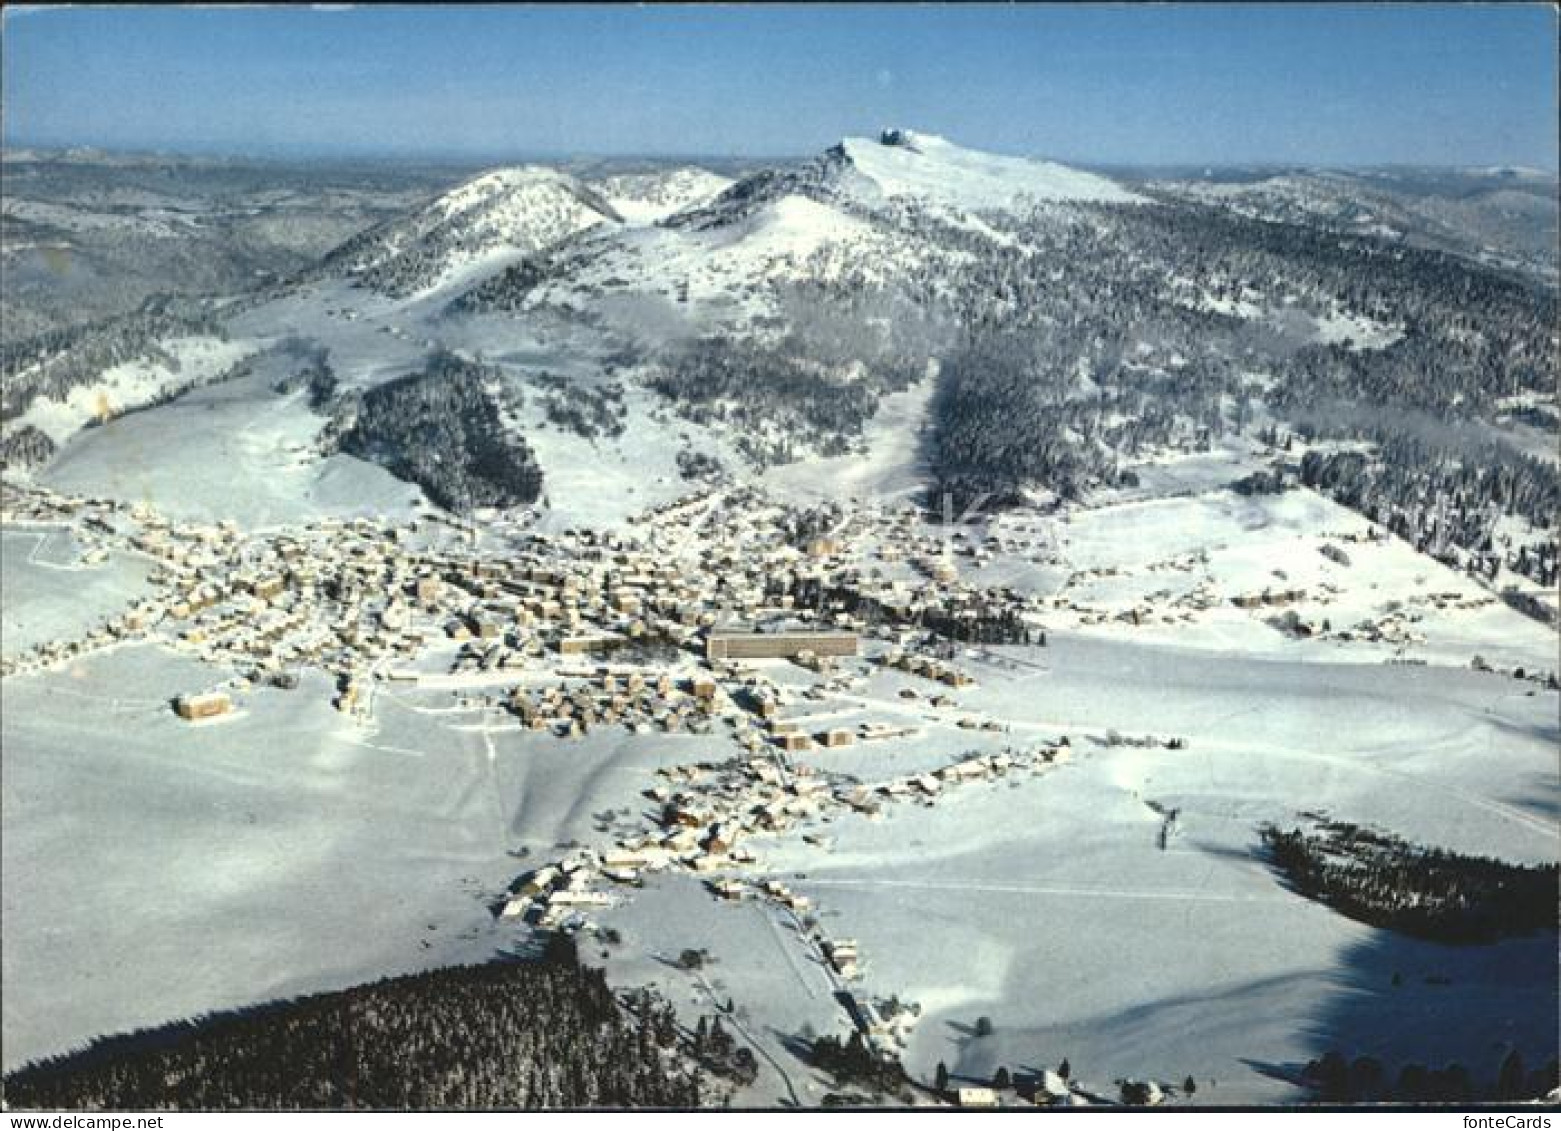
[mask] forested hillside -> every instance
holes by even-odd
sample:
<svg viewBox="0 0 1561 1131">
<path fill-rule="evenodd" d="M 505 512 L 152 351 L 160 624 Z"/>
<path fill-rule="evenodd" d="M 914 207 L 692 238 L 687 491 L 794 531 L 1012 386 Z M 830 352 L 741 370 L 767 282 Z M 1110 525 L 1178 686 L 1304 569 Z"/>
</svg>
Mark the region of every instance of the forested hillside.
<svg viewBox="0 0 1561 1131">
<path fill-rule="evenodd" d="M 534 502 L 541 494 L 542 472 L 528 443 L 504 421 L 504 412 L 518 406 L 519 392 L 508 388 L 498 372 L 444 352 L 431 356 L 423 370 L 341 399 L 335 409 L 326 444 L 384 467 L 399 478 L 418 484 L 437 504 L 463 514 L 477 507 L 522 505 Z"/>
<path fill-rule="evenodd" d="M 141 360 L 178 364 L 163 345 L 170 338 L 205 336 L 221 339 L 227 337 L 222 321 L 204 303 L 160 295 L 148 300 L 132 313 L 51 331 L 0 347 L 0 422 L 20 416 L 37 397 L 64 398 L 72 389 L 95 382 L 105 370 L 125 362 Z"/>
<path fill-rule="evenodd" d="M 5 1078 L 4 1099 L 11 1108 L 174 1110 L 297 1109 L 454 1109 L 592 1107 L 695 1107 L 718 1100 L 724 1086 L 694 1064 L 693 1039 L 679 1028 L 668 1005 L 646 992 L 620 1003 L 599 971 L 579 965 L 567 940 L 559 939 L 541 962 L 510 961 L 432 971 L 98 1042 L 87 1051 L 27 1067 Z"/>
</svg>

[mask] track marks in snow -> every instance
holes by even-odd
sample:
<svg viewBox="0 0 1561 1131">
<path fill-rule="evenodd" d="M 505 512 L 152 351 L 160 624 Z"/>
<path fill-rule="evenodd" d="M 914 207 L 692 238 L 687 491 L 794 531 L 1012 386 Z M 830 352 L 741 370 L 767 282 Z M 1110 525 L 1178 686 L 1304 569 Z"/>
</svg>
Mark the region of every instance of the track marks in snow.
<svg viewBox="0 0 1561 1131">
<path fill-rule="evenodd" d="M 1200 891 L 1006 883 L 955 879 L 933 880 L 902 880 L 858 878 L 815 878 L 807 880 L 808 886 L 820 886 L 973 892 L 989 894 L 1038 895 L 1098 899 L 1149 900 L 1178 902 L 1255 903 L 1291 903 L 1286 896 L 1239 895 Z"/>
</svg>

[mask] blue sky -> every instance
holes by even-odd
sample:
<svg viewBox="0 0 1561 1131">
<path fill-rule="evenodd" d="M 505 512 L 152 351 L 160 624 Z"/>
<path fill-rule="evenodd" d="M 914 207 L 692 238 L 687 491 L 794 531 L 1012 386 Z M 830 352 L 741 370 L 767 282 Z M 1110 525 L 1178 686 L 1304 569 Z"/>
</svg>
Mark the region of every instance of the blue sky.
<svg viewBox="0 0 1561 1131">
<path fill-rule="evenodd" d="M 1557 168 L 1556 13 L 1548 6 L 1489 5 L 1151 6 L 795 6 L 765 7 L 523 7 L 22 9 L 5 16 L 3 43 L 4 142 L 271 154 L 378 154 L 485 158 L 617 153 L 771 156 L 814 153 L 841 137 L 904 124 L 977 147 L 1100 163 L 1518 164 Z"/>
</svg>

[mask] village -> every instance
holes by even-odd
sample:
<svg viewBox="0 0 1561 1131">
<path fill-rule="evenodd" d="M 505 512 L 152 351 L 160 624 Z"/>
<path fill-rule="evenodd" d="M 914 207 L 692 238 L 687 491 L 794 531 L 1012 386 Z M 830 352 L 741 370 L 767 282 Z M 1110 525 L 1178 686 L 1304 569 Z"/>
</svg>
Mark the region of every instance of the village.
<svg viewBox="0 0 1561 1131">
<path fill-rule="evenodd" d="M 1012 624 L 1028 607 L 1022 599 L 945 579 L 869 581 L 846 569 L 825 538 L 796 548 L 786 528 L 786 509 L 762 506 L 745 494 L 720 501 L 732 518 L 690 540 L 684 518 L 689 507 L 713 502 L 704 496 L 652 515 L 644 533 L 632 538 L 581 531 L 560 535 L 530 534 L 473 550 L 460 527 L 439 515 L 401 525 L 365 520 L 326 520 L 288 532 L 249 534 L 231 524 L 174 524 L 145 506 L 61 496 L 6 484 L 5 525 L 69 529 L 82 544 L 84 566 L 121 552 L 148 561 L 154 593 L 74 639 L 51 640 L 5 659 L 4 675 L 53 667 L 101 648 L 144 639 L 232 668 L 241 683 L 290 683 L 302 667 L 318 667 L 336 678 L 340 710 L 366 720 L 374 683 L 438 681 L 471 687 L 544 671 L 575 676 L 590 659 L 616 655 L 658 658 L 668 670 L 650 679 L 655 708 L 625 712 L 627 699 L 612 708 L 626 725 L 682 726 L 691 713 L 670 682 L 728 658 L 720 625 L 759 625 L 769 635 L 823 625 L 824 635 L 796 646 L 762 641 L 756 653 L 734 645 L 730 659 L 781 654 L 807 665 L 829 658 L 832 634 L 872 632 L 908 641 L 925 617 L 957 621 L 974 640 L 992 623 Z M 521 692 L 513 702 L 525 725 L 599 723 L 608 716 L 571 698 L 540 704 Z M 910 512 L 891 533 L 905 556 L 924 556 L 934 548 L 910 536 Z M 600 687 L 606 701 L 630 694 L 641 709 L 650 703 L 638 681 L 620 688 Z M 443 672 L 418 663 L 431 657 L 445 664 Z"/>
<path fill-rule="evenodd" d="M 1107 618 L 1074 593 L 1111 570 L 1073 570 L 1054 594 L 972 579 L 999 554 L 1055 565 L 1054 546 L 999 531 L 990 538 L 934 526 L 913 506 L 862 514 L 818 513 L 779 503 L 750 487 L 705 489 L 650 512 L 630 533 L 534 530 L 499 522 L 473 524 L 431 511 L 408 522 L 331 519 L 275 531 L 171 521 L 145 505 L 69 496 L 7 482 L 3 503 L 5 527 L 69 533 L 85 568 L 121 555 L 143 563 L 150 593 L 73 639 L 52 639 L 4 659 L 4 676 L 61 668 L 93 652 L 140 643 L 164 646 L 210 666 L 211 684 L 167 688 L 168 710 L 190 726 L 222 725 L 257 687 L 296 691 L 306 669 L 326 673 L 343 726 L 372 735 L 379 695 L 448 702 L 497 726 L 568 743 L 600 730 L 703 737 L 702 760 L 661 765 L 641 793 L 647 805 L 637 823 L 605 825 L 601 842 L 577 846 L 521 874 L 492 908 L 498 921 L 533 930 L 604 938 L 609 914 L 656 874 L 695 876 L 714 901 L 752 903 L 790 924 L 810 960 L 827 976 L 847 1022 L 876 1054 L 898 1059 L 922 1010 L 873 980 L 871 954 L 823 926 L 813 901 L 765 863 L 766 849 L 791 836 L 827 851 L 833 823 L 882 820 L 894 807 L 940 805 L 968 790 L 1056 770 L 1074 756 L 1068 735 L 964 709 L 961 693 L 977 684 L 967 657 L 999 670 L 1022 662 L 994 647 L 1044 644 L 1047 623 Z M 1108 615 L 1121 624 L 1180 623 L 1226 604 L 1272 620 L 1309 594 L 1278 579 L 1272 587 L 1226 594 L 1204 581 L 1177 596 L 1169 589 Z M 897 751 L 929 730 L 971 739 L 934 763 L 879 774 L 886 760 L 852 761 L 877 747 Z M 1416 611 L 1403 606 L 1375 622 L 1338 631 L 1339 638 L 1412 639 Z M 1086 1103 L 1077 1087 L 1048 1078 L 1034 1103 Z M 958 1088 L 947 1097 L 971 1107 L 999 1103 L 992 1088 Z M 1191 571 L 1196 554 L 1150 563 L 1147 574 Z M 1293 615 L 1274 627 L 1298 637 L 1324 631 Z M 1349 560 L 1339 535 L 1322 552 L 1330 561 Z M 1177 748 L 1181 740 L 1132 739 Z"/>
<path fill-rule="evenodd" d="M 1490 607 L 1497 598 L 1454 591 L 1418 593 L 1354 622 L 1334 622 L 1327 612 L 1343 592 L 1335 580 L 1296 586 L 1277 568 L 1262 588 L 1224 591 L 1207 574 L 1207 553 L 1174 555 L 1136 570 L 1146 581 L 1135 585 L 1115 566 L 1062 571 L 1052 585 L 1013 586 L 982 581 L 993 559 L 1058 570 L 1063 560 L 1045 537 L 1020 537 L 994 523 L 982 534 L 933 523 L 915 506 L 816 513 L 774 502 L 752 487 L 706 489 L 648 512 L 629 535 L 576 530 L 550 535 L 499 522 L 473 524 L 433 511 L 409 522 L 329 519 L 276 532 L 243 532 L 233 523 L 174 523 L 146 505 L 59 495 L 40 487 L 6 482 L 0 516 L 7 529 L 65 532 L 79 544 L 81 568 L 98 565 L 117 552 L 150 564 L 153 593 L 73 638 L 46 640 L 0 660 L 0 676 L 55 667 L 96 650 L 143 639 L 158 642 L 236 672 L 230 691 L 261 683 L 291 687 L 305 666 L 331 674 L 339 709 L 367 724 L 375 686 L 386 682 L 492 687 L 545 672 L 594 675 L 589 662 L 615 656 L 660 657 L 639 674 L 652 687 L 602 687 L 606 709 L 587 708 L 577 695 L 537 700 L 532 689 L 518 690 L 513 703 L 525 726 L 564 730 L 608 722 L 676 729 L 694 718 L 694 704 L 671 692 L 697 666 L 744 658 L 743 645 L 723 646 L 721 630 L 851 632 L 898 650 L 873 659 L 957 687 L 934 651 L 949 644 L 1044 644 L 1045 626 L 1132 629 L 1191 625 L 1231 607 L 1284 636 L 1405 648 L 1425 642 L 1416 626 L 1429 612 Z M 1337 531 L 1318 547 L 1322 558 L 1348 569 L 1346 545 L 1376 536 Z M 815 670 L 830 657 L 825 647 L 793 647 L 787 657 Z M 1190 579 L 1149 589 L 1156 574 Z"/>
<path fill-rule="evenodd" d="M 5 675 L 61 666 L 98 650 L 148 641 L 200 659 L 219 673 L 210 686 L 169 688 L 169 709 L 192 726 L 220 724 L 256 685 L 295 690 L 306 667 L 329 674 L 344 724 L 372 731 L 377 693 L 441 692 L 519 728 L 569 741 L 606 726 L 645 733 L 717 735 L 731 744 L 728 759 L 662 767 L 643 793 L 651 806 L 643 829 L 603 845 L 582 848 L 520 876 L 495 913 L 545 931 L 599 931 L 599 913 L 626 898 L 653 872 L 697 874 L 716 900 L 753 900 L 795 920 L 805 944 L 834 983 L 849 1021 L 877 1051 L 893 1054 L 902 1046 L 920 1011 L 891 994 L 863 990 L 865 959 L 855 942 L 817 930 L 809 900 L 763 869 L 762 848 L 776 837 L 798 835 L 818 843 L 827 824 L 850 815 L 879 820 L 889 805 L 935 804 L 946 792 L 1016 774 L 1035 774 L 1068 760 L 1067 741 L 961 755 L 940 768 L 873 781 L 822 769 L 798 756 L 916 736 L 931 711 L 949 726 L 1003 733 L 1004 723 L 960 714 L 956 694 L 974 681 L 954 660 L 947 636 L 994 642 L 1040 638 L 1034 601 L 961 583 L 944 544 L 921 529 L 911 509 L 872 530 L 875 570 L 867 574 L 836 539 L 809 531 L 806 519 L 743 490 L 723 499 L 701 494 L 652 513 L 636 539 L 590 532 L 527 533 L 474 549 L 469 531 L 438 515 L 406 524 L 329 520 L 286 532 L 246 533 L 232 524 L 172 523 L 148 507 L 6 485 L 5 522 L 72 530 L 95 562 L 114 552 L 144 559 L 154 592 L 75 640 L 54 640 L 5 661 Z M 927 686 L 899 692 L 907 708 L 845 724 L 829 715 L 824 700 L 859 694 L 874 669 L 904 673 Z M 942 639 L 921 625 L 930 618 L 943 630 Z M 776 664 L 810 682 L 780 677 Z"/>
</svg>

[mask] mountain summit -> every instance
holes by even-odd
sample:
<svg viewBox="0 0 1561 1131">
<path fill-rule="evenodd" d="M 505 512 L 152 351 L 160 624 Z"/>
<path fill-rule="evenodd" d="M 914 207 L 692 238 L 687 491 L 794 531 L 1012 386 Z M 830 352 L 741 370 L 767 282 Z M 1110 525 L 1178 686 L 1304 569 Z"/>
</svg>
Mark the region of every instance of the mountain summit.
<svg viewBox="0 0 1561 1131">
<path fill-rule="evenodd" d="M 525 166 L 494 170 L 463 183 L 415 213 L 368 230 L 336 250 L 325 260 L 328 268 L 353 274 L 382 292 L 403 297 L 501 267 L 585 229 L 605 222 L 620 223 L 622 218 L 602 194 L 567 173 L 543 167 Z"/>
<path fill-rule="evenodd" d="M 898 128 L 884 129 L 878 139 L 847 138 L 829 152 L 833 158 L 850 166 L 887 199 L 915 198 L 925 203 L 970 210 L 1009 209 L 1029 202 L 1080 201 L 1115 203 L 1144 203 L 1143 199 L 1107 178 L 1053 162 L 1000 155 L 961 147 L 939 136 Z"/>
</svg>

